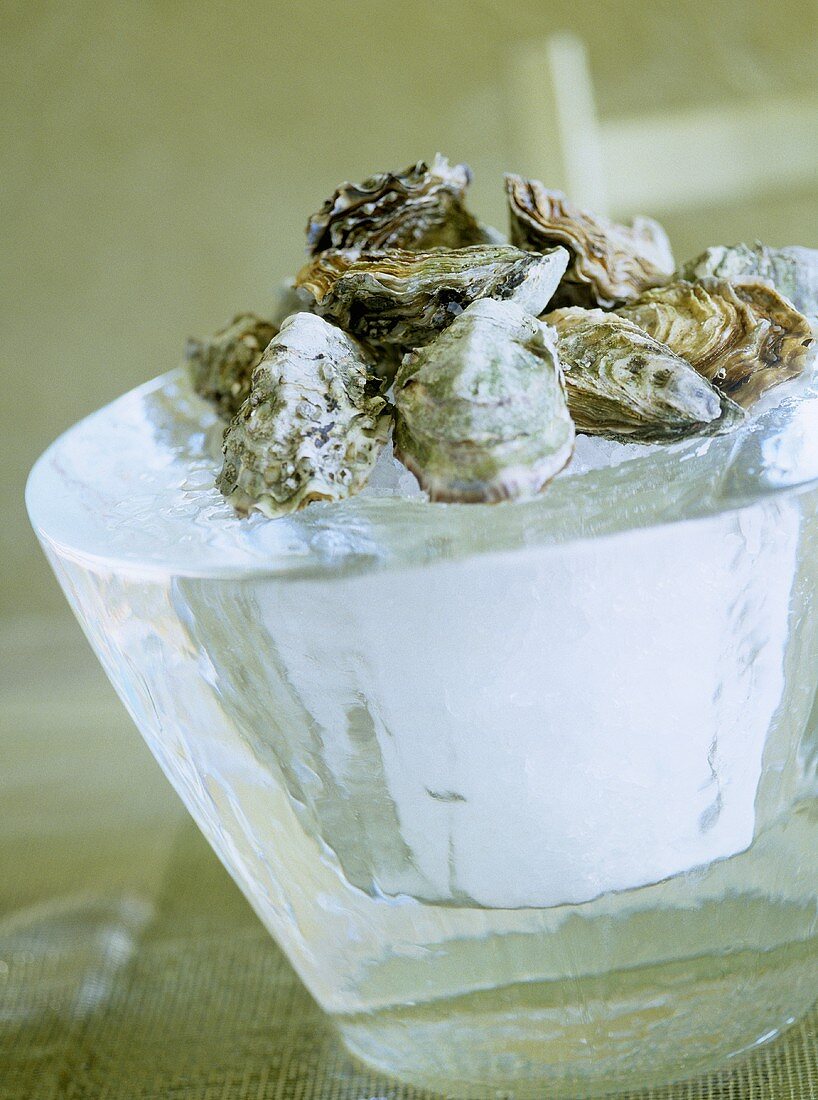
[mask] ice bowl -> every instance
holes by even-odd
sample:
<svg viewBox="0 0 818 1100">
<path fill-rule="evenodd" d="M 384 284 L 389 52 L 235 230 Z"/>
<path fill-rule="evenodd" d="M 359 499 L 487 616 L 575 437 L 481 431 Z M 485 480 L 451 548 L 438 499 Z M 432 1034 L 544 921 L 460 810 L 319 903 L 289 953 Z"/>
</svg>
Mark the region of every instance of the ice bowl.
<svg viewBox="0 0 818 1100">
<path fill-rule="evenodd" d="M 216 417 L 177 370 L 137 389 L 69 430 L 36 463 L 26 494 L 32 522 L 63 589 L 109 677 L 161 766 L 228 870 L 355 1056 L 397 1077 L 453 1097 L 581 1096 L 666 1083 L 724 1066 L 778 1035 L 818 998 L 818 620 L 812 612 L 818 580 L 818 387 L 811 377 L 788 385 L 738 432 L 658 448 L 580 443 L 576 462 L 534 503 L 432 505 L 387 454 L 365 493 L 343 504 L 315 504 L 287 519 L 239 518 L 214 489 Z"/>
</svg>

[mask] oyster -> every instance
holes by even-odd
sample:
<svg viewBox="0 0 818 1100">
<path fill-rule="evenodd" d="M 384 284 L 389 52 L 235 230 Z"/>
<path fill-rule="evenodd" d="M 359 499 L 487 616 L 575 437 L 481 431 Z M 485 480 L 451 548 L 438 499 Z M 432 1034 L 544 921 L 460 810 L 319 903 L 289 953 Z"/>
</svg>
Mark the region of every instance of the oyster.
<svg viewBox="0 0 818 1100">
<path fill-rule="evenodd" d="M 291 278 L 284 281 L 279 285 L 276 296 L 276 306 L 273 312 L 273 319 L 278 329 L 288 317 L 297 312 L 316 312 L 316 302 L 312 293 L 304 287 L 296 286 L 295 279 Z M 384 381 L 391 381 L 400 363 L 401 353 L 398 348 L 380 348 L 377 352 L 363 341 L 359 341 L 368 357 L 373 361 L 373 372 Z"/>
<path fill-rule="evenodd" d="M 557 329 L 559 354 L 565 370 L 569 410 L 579 432 L 628 441 L 655 442 L 671 440 L 700 430 L 706 425 L 717 425 L 720 431 L 738 424 L 744 416 L 734 403 L 723 396 L 685 360 L 630 321 L 601 309 L 587 310 L 576 306 L 549 312 L 544 319 Z"/>
<path fill-rule="evenodd" d="M 799 311 L 807 317 L 813 328 L 818 328 L 818 250 L 799 246 L 771 248 L 757 241 L 754 245 L 716 246 L 709 248 L 699 256 L 681 266 L 677 274 L 678 278 L 691 281 L 711 277 L 735 280 L 758 278 L 770 280 L 778 291 L 792 302 Z"/>
<path fill-rule="evenodd" d="M 434 501 L 494 501 L 535 496 L 567 463 L 573 451 L 574 427 L 567 409 L 563 379 L 552 332 L 517 304 L 486 298 L 469 305 L 433 344 L 405 355 L 395 383 L 395 455 L 414 473 Z"/>
<path fill-rule="evenodd" d="M 188 339 L 185 352 L 193 386 L 198 394 L 213 403 L 224 417 L 229 418 L 234 415 L 249 394 L 252 374 L 270 340 L 276 335 L 278 328 L 271 322 L 252 313 L 236 315 L 229 325 L 219 331 L 209 340 Z"/>
<path fill-rule="evenodd" d="M 679 281 L 647 292 L 635 302 L 617 311 L 681 355 L 705 377 L 744 407 L 748 407 L 766 390 L 799 374 L 805 368 L 812 335 L 809 323 L 792 304 L 764 281 L 752 280 L 741 282 L 705 278 L 698 282 Z"/>
<path fill-rule="evenodd" d="M 439 246 L 453 248 L 498 241 L 498 232 L 482 227 L 464 205 L 464 195 L 471 178 L 471 170 L 464 164 L 450 166 L 446 158 L 437 153 L 430 167 L 423 160 L 401 172 L 376 174 L 359 184 L 343 183 L 309 220 L 307 227 L 308 254 L 314 255 L 329 248 L 372 250 L 391 248 L 427 249 Z"/>
<path fill-rule="evenodd" d="M 472 246 L 455 250 L 411 251 L 397 249 L 359 253 L 330 249 L 316 256 L 296 277 L 296 284 L 309 290 L 316 299 L 315 311 L 334 320 L 343 328 L 375 346 L 393 346 L 406 350 L 428 344 L 474 300 L 489 297 L 514 301 L 533 315 L 542 311 L 549 302 L 568 262 L 568 253 L 558 246 L 541 255 L 506 246 Z"/>
<path fill-rule="evenodd" d="M 369 359 L 354 339 L 314 314 L 303 312 L 290 316 L 267 348 L 253 376 L 251 393 L 224 433 L 224 464 L 217 481 L 218 487 L 240 511 L 258 510 L 271 517 L 287 514 L 315 500 L 341 500 L 361 490 L 388 436 L 393 416 L 371 375 Z"/>
<path fill-rule="evenodd" d="M 505 178 L 510 214 L 512 244 L 539 252 L 561 244 L 572 254 L 567 270 L 554 299 L 554 305 L 611 306 L 634 299 L 647 289 L 667 282 L 673 272 L 675 265 L 667 236 L 660 225 L 647 217 L 636 217 L 630 226 L 619 225 L 573 205 L 561 192 L 548 190 L 542 183 L 509 173 Z"/>
</svg>

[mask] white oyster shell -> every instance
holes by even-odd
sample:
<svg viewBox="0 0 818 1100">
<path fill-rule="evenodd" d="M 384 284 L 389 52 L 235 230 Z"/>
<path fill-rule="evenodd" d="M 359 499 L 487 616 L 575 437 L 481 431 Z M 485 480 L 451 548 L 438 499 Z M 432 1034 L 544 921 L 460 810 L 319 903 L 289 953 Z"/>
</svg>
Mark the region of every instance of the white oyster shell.
<svg viewBox="0 0 818 1100">
<path fill-rule="evenodd" d="M 361 490 L 390 432 L 391 412 L 371 376 L 371 362 L 357 341 L 316 315 L 304 312 L 291 315 L 268 347 L 253 376 L 251 392 L 224 435 L 224 464 L 217 483 L 223 494 L 241 511 L 258 510 L 271 517 L 287 514 L 316 500 L 341 500 Z"/>
</svg>

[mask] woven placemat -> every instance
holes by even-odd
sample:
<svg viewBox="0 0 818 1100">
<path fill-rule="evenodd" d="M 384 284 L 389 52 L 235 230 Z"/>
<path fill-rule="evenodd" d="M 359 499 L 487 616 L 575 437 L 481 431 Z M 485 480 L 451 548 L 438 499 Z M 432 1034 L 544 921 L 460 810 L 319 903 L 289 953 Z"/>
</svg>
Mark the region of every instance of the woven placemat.
<svg viewBox="0 0 818 1100">
<path fill-rule="evenodd" d="M 68 897 L 25 911 L 6 923 L 0 941 L 0 1099 L 5 1100 L 369 1100 L 420 1100 L 432 1096 L 366 1072 L 346 1055 L 322 1015 L 194 827 L 187 821 L 179 830 L 161 890 L 151 899 L 121 895 Z M 638 1094 L 641 1100 L 805 1100 L 818 1097 L 818 1013 L 726 1076 Z"/>
</svg>

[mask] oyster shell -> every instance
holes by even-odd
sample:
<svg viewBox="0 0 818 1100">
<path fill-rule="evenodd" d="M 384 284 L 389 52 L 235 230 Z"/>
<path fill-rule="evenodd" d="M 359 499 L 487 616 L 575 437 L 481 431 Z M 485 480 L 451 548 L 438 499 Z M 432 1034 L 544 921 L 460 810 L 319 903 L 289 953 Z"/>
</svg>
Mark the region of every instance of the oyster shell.
<svg viewBox="0 0 818 1100">
<path fill-rule="evenodd" d="M 676 278 L 693 281 L 711 277 L 735 280 L 758 278 L 770 280 L 776 289 L 791 301 L 799 311 L 807 317 L 813 328 L 818 328 L 818 250 L 799 246 L 771 248 L 757 241 L 752 245 L 714 246 L 681 266 Z"/>
<path fill-rule="evenodd" d="M 371 378 L 369 359 L 354 339 L 314 314 L 303 312 L 290 316 L 267 348 L 253 376 L 251 393 L 224 433 L 224 464 L 217 481 L 218 488 L 240 511 L 259 510 L 271 517 L 289 513 L 315 500 L 341 500 L 361 490 L 389 434 L 392 413 Z"/>
<path fill-rule="evenodd" d="M 358 184 L 344 182 L 309 220 L 307 227 L 307 251 L 310 256 L 330 248 L 377 250 L 389 248 L 428 249 L 440 246 L 454 248 L 497 241 L 498 233 L 483 227 L 464 206 L 464 194 L 471 180 L 471 170 L 464 164 L 449 166 L 448 159 L 437 153 L 430 167 L 423 160 L 401 172 L 378 173 Z"/>
<path fill-rule="evenodd" d="M 535 496 L 567 463 L 573 451 L 574 429 L 567 407 L 563 380 L 552 331 L 515 303 L 487 298 L 471 303 L 433 344 L 405 355 L 395 383 L 395 455 L 414 473 L 433 501 L 494 501 Z"/>
<path fill-rule="evenodd" d="M 296 286 L 295 279 L 291 278 L 280 283 L 276 296 L 276 307 L 273 312 L 273 319 L 278 329 L 288 317 L 297 312 L 316 312 L 316 302 L 312 293 L 305 288 Z M 399 365 L 402 352 L 397 348 L 380 348 L 376 351 L 364 341 L 360 341 L 365 353 L 373 362 L 372 370 L 378 377 L 387 382 L 391 381 Z"/>
<path fill-rule="evenodd" d="M 680 354 L 704 376 L 745 408 L 750 406 L 764 391 L 799 374 L 805 368 L 812 335 L 810 325 L 792 304 L 764 281 L 752 280 L 741 282 L 705 278 L 698 282 L 679 281 L 647 292 L 637 301 L 616 311 Z"/>
<path fill-rule="evenodd" d="M 636 298 L 646 289 L 667 282 L 674 270 L 675 264 L 667 236 L 659 223 L 645 217 L 636 217 L 630 226 L 619 225 L 573 205 L 561 192 L 548 190 L 542 183 L 509 173 L 505 178 L 510 214 L 512 244 L 539 252 L 561 244 L 572 254 L 567 270 L 554 299 L 554 306 L 570 305 L 610 307 Z"/>
<path fill-rule="evenodd" d="M 243 313 L 234 317 L 232 321 L 208 340 L 188 339 L 185 352 L 193 387 L 198 394 L 214 404 L 222 416 L 229 418 L 235 414 L 249 394 L 252 374 L 265 349 L 278 330 L 275 324 L 252 313 Z"/>
<path fill-rule="evenodd" d="M 587 310 L 576 306 L 549 312 L 544 319 L 557 329 L 559 355 L 564 366 L 569 410 L 579 432 L 628 441 L 653 442 L 674 440 L 713 424 L 721 431 L 736 425 L 744 417 L 739 408 L 723 396 L 685 360 L 630 321 L 601 309 Z"/>
<path fill-rule="evenodd" d="M 550 300 L 568 262 L 568 253 L 562 248 L 551 249 L 543 256 L 512 247 L 483 245 L 452 250 L 410 251 L 397 249 L 359 253 L 330 249 L 316 256 L 296 277 L 296 284 L 309 290 L 316 299 L 315 311 L 336 321 L 341 327 L 373 345 L 406 349 L 427 345 L 474 300 L 489 297 L 514 301 L 533 315 L 542 311 Z"/>
</svg>

